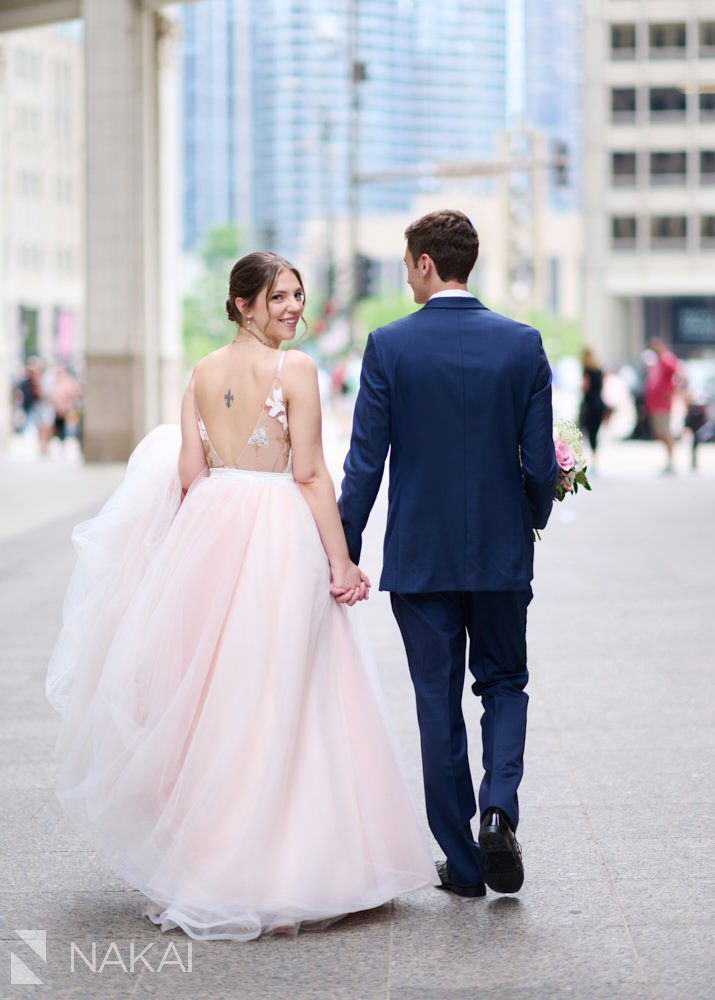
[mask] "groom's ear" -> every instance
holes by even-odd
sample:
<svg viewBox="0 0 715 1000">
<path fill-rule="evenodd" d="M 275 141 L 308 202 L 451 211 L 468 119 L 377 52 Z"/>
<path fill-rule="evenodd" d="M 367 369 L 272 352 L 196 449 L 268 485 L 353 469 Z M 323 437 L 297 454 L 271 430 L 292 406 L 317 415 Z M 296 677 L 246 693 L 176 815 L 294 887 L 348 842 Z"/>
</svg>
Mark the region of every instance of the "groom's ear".
<svg viewBox="0 0 715 1000">
<path fill-rule="evenodd" d="M 429 274 L 431 269 L 433 266 L 433 260 L 425 253 L 420 255 L 418 264 L 421 274 L 425 277 Z"/>
</svg>

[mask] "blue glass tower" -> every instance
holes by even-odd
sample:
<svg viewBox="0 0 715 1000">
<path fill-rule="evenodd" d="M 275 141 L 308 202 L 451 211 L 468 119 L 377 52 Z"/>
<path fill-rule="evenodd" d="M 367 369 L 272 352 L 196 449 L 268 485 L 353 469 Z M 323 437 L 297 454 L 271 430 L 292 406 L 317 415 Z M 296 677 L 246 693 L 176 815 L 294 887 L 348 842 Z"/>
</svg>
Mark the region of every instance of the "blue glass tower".
<svg viewBox="0 0 715 1000">
<path fill-rule="evenodd" d="M 360 86 L 360 172 L 395 169 L 425 161 L 479 159 L 492 155 L 495 132 L 506 126 L 506 0 L 445 0 L 436 8 L 415 0 L 361 0 L 358 6 L 357 55 L 367 74 Z M 301 0 L 253 0 L 251 26 L 253 112 L 254 132 L 253 217 L 258 241 L 290 255 L 298 241 L 301 225 L 307 218 L 344 214 L 348 196 L 348 149 L 350 109 L 348 17 L 346 0 Z M 404 211 L 419 185 L 415 180 L 397 180 L 362 185 L 359 208 L 366 213 Z"/>
<path fill-rule="evenodd" d="M 245 5 L 236 0 L 208 0 L 182 7 L 183 246 L 194 250 L 206 225 L 250 216 L 256 244 L 291 254 L 298 245 L 302 224 L 308 219 L 344 216 L 348 200 L 348 162 L 350 115 L 350 26 L 348 0 L 252 0 Z M 443 0 L 438 7 L 414 0 L 358 0 L 355 44 L 357 61 L 364 66 L 365 78 L 359 85 L 359 171 L 388 171 L 424 162 L 483 159 L 493 155 L 495 133 L 506 126 L 506 0 Z M 431 182 L 397 179 L 363 184 L 360 190 L 360 211 L 366 213 L 403 211 L 417 191 Z"/>
<path fill-rule="evenodd" d="M 476 160 L 488 158 L 493 154 L 495 134 L 506 127 L 507 74 L 506 61 L 506 5 L 504 0 L 474 0 L 470 4 L 457 0 L 443 0 L 438 4 L 425 4 L 414 1 L 410 17 L 413 54 L 413 141 L 418 160 Z"/>
<path fill-rule="evenodd" d="M 195 250 L 207 226 L 239 220 L 239 186 L 241 182 L 238 143 L 237 107 L 239 62 L 238 57 L 237 6 L 235 0 L 209 0 L 203 3 L 182 5 L 179 15 L 182 28 L 181 57 L 182 181 L 182 247 L 186 250 Z"/>
<path fill-rule="evenodd" d="M 576 209 L 579 195 L 581 106 L 580 45 L 580 0 L 528 0 L 523 7 L 524 51 L 523 83 L 524 87 L 523 111 L 526 121 L 546 133 L 553 142 L 562 141 L 569 149 L 569 183 L 563 187 L 550 186 L 551 201 L 557 207 L 564 209 Z"/>
</svg>

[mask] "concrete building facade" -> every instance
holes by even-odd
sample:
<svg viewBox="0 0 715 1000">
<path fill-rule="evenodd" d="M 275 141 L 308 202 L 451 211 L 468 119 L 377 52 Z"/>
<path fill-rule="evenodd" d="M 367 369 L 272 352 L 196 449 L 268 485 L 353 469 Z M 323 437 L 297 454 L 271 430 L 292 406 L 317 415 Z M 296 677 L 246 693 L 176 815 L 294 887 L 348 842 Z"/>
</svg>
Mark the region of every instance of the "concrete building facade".
<svg viewBox="0 0 715 1000">
<path fill-rule="evenodd" d="M 513 315 L 524 315 L 531 310 L 555 314 L 572 321 L 579 320 L 582 295 L 581 280 L 581 219 L 578 211 L 569 212 L 555 207 L 548 202 L 544 177 L 536 188 L 539 201 L 535 213 L 539 228 L 538 245 L 533 248 L 542 266 L 535 266 L 528 300 L 519 301 L 514 298 L 513 253 L 508 219 L 511 198 L 507 183 L 495 184 L 491 191 L 475 192 L 469 183 L 453 182 L 448 189 L 416 196 L 404 212 L 389 214 L 366 214 L 360 221 L 359 251 L 374 262 L 375 293 L 387 297 L 402 295 L 409 302 L 413 297 L 407 285 L 403 257 L 405 245 L 404 230 L 410 222 L 423 214 L 448 206 L 464 211 L 474 223 L 480 235 L 480 255 L 469 284 L 490 308 Z M 316 217 L 304 226 L 298 260 L 309 287 L 319 287 L 324 249 L 323 221 Z M 338 266 L 347 266 L 349 245 L 346 219 L 336 221 L 334 236 Z"/>
<path fill-rule="evenodd" d="M 175 419 L 181 390 L 182 362 L 175 286 L 178 267 L 180 204 L 178 185 L 178 83 L 175 22 L 168 13 L 159 11 L 161 0 L 13 0 L 0 7 L 0 33 L 80 18 L 84 21 L 84 129 L 86 152 L 85 217 L 85 367 L 84 454 L 90 460 L 124 460 L 140 438 L 161 420 Z"/>
<path fill-rule="evenodd" d="M 0 369 L 3 393 L 7 396 L 10 383 L 20 375 L 24 361 L 33 356 L 78 364 L 84 348 L 84 173 L 83 61 L 81 33 L 53 27 L 0 34 L 0 256 L 3 264 L 0 285 Z M 2 406 L 4 437 L 8 431 L 8 409 Z"/>
<path fill-rule="evenodd" d="M 683 357 L 715 352 L 715 0 L 587 0 L 585 7 L 584 44 L 585 87 L 584 94 L 584 313 L 585 339 L 611 361 L 638 356 L 650 336 L 659 335 Z"/>
</svg>

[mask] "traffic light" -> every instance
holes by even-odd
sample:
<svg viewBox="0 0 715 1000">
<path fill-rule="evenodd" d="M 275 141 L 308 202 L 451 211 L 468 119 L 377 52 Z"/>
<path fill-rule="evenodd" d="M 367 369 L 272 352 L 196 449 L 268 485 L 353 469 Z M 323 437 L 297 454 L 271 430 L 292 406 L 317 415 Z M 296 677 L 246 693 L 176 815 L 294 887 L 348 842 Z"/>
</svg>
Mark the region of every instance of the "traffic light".
<svg viewBox="0 0 715 1000">
<path fill-rule="evenodd" d="M 377 262 L 371 258 L 363 254 L 357 254 L 355 260 L 355 296 L 356 300 L 368 298 L 373 295 L 376 289 L 377 267 Z"/>
<path fill-rule="evenodd" d="M 569 147 L 564 141 L 558 140 L 553 143 L 552 152 L 552 160 L 553 182 L 556 187 L 567 187 L 569 183 Z"/>
</svg>

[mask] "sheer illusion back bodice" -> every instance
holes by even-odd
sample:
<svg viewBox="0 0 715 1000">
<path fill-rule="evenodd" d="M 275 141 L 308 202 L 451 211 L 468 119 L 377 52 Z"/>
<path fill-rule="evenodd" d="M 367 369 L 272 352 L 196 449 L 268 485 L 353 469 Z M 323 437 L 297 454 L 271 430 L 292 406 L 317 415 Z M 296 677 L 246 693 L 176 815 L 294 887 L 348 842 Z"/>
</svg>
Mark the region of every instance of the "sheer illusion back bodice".
<svg viewBox="0 0 715 1000">
<path fill-rule="evenodd" d="M 281 350 L 272 372 L 266 364 L 266 356 L 239 352 L 240 348 L 219 359 L 215 356 L 203 360 L 197 368 L 194 385 L 194 401 L 198 426 L 209 468 L 231 468 L 264 472 L 288 472 L 291 466 L 290 441 L 281 377 L 286 354 Z"/>
</svg>

